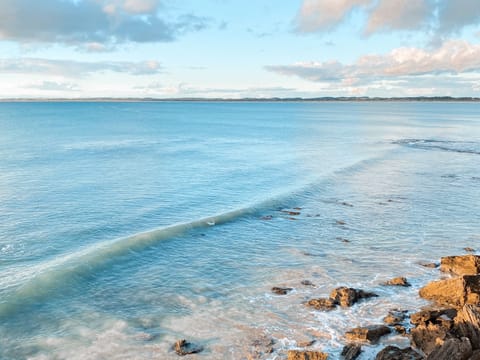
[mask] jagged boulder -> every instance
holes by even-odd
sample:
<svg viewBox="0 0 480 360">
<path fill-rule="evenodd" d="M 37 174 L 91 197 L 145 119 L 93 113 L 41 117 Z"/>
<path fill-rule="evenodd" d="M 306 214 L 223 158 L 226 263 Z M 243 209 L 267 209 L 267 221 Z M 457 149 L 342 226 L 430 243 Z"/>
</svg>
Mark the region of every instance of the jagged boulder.
<svg viewBox="0 0 480 360">
<path fill-rule="evenodd" d="M 193 344 L 184 339 L 181 340 L 178 340 L 174 345 L 174 349 L 177 354 L 181 356 L 198 353 L 204 350 L 202 346 Z"/>
<path fill-rule="evenodd" d="M 413 314 L 410 317 L 410 322 L 415 325 L 419 325 L 422 324 L 426 325 L 430 323 L 434 324 L 438 324 L 442 325 L 445 319 L 446 318 L 453 319 L 457 314 L 457 309 L 448 308 L 450 309 L 432 310 L 423 310 Z"/>
<path fill-rule="evenodd" d="M 291 291 L 293 290 L 293 288 L 287 287 L 272 287 L 271 291 L 275 294 L 280 295 L 285 295 Z"/>
<path fill-rule="evenodd" d="M 429 283 L 419 291 L 420 296 L 426 299 L 433 300 L 440 304 L 447 305 L 451 305 L 458 308 L 466 304 L 480 304 L 480 275 L 465 275 L 460 277 L 451 279 L 435 281 Z"/>
<path fill-rule="evenodd" d="M 407 281 L 408 280 L 404 277 L 396 277 L 385 282 L 383 285 L 390 286 L 399 286 L 408 287 L 412 285 Z"/>
<path fill-rule="evenodd" d="M 459 275 L 476 275 L 480 273 L 480 256 L 476 255 L 464 255 L 460 256 L 454 256 L 442 257 L 441 260 L 440 271 L 448 272 Z"/>
<path fill-rule="evenodd" d="M 350 307 L 361 299 L 364 299 L 373 297 L 377 297 L 378 295 L 372 292 L 368 292 L 363 290 L 345 287 L 340 287 L 333 290 L 330 295 L 330 298 L 335 300 L 336 303 L 343 307 Z"/>
<path fill-rule="evenodd" d="M 446 339 L 448 334 L 449 330 L 440 325 L 436 324 L 432 324 L 424 325 L 422 324 L 411 330 L 410 334 L 411 338 L 411 344 L 416 348 L 422 351 L 424 354 L 429 355 L 438 345 L 438 343 Z"/>
<path fill-rule="evenodd" d="M 480 349 L 480 307 L 472 305 L 465 305 L 458 313 L 454 320 L 454 325 L 455 333 L 459 336 L 468 338 L 470 341 L 473 349 Z"/>
<path fill-rule="evenodd" d="M 354 360 L 359 356 L 362 351 L 362 349 L 360 345 L 356 344 L 347 344 L 342 350 L 341 355 L 343 360 Z"/>
<path fill-rule="evenodd" d="M 330 298 L 315 298 L 317 299 L 312 299 L 306 302 L 306 305 L 314 308 L 317 310 L 321 310 L 325 311 L 332 310 L 336 308 L 336 301 Z"/>
<path fill-rule="evenodd" d="M 473 353 L 471 344 L 469 338 L 449 338 L 443 342 L 440 346 L 438 346 L 427 356 L 427 360 L 468 360 Z"/>
</svg>

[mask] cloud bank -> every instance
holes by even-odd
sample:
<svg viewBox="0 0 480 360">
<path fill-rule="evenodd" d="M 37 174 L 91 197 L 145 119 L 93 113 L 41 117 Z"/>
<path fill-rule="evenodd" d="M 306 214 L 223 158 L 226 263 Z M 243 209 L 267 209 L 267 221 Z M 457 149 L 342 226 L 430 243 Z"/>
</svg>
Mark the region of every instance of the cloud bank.
<svg viewBox="0 0 480 360">
<path fill-rule="evenodd" d="M 382 31 L 411 30 L 427 29 L 432 30 L 439 35 L 444 35 L 458 32 L 467 25 L 478 24 L 480 17 L 480 5 L 478 0 L 340 0 L 336 1 L 324 0 L 304 0 L 295 19 L 295 30 L 299 33 L 308 33 L 330 31 L 345 21 L 353 11 L 365 11 L 366 18 L 363 30 L 364 34 L 369 35 Z"/>
<path fill-rule="evenodd" d="M 444 42 L 442 46 L 430 52 L 423 49 L 407 47 L 397 48 L 384 55 L 366 55 L 359 57 L 354 64 L 343 64 L 337 61 L 296 63 L 292 65 L 267 66 L 266 70 L 285 75 L 291 75 L 315 82 L 341 82 L 351 84 L 364 84 L 383 79 L 392 79 L 400 77 L 430 74 L 456 74 L 480 70 L 480 45 L 472 44 L 464 40 L 452 40 Z"/>
<path fill-rule="evenodd" d="M 188 14 L 167 21 L 159 17 L 159 0 L 43 0 L 39 1 L 25 0 L 1 0 L 0 5 L 0 40 L 8 40 L 22 42 L 32 42 L 61 43 L 70 45 L 87 44 L 115 44 L 129 42 L 159 42 L 172 41 L 178 36 L 190 31 L 197 31 L 206 27 L 210 23 L 208 19 Z"/>
</svg>

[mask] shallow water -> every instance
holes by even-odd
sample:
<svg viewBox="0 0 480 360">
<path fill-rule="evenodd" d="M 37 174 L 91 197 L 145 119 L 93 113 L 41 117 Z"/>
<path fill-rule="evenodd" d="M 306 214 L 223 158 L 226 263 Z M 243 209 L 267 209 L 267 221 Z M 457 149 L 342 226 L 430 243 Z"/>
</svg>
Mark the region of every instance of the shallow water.
<svg viewBox="0 0 480 360">
<path fill-rule="evenodd" d="M 440 256 L 463 253 L 466 246 L 477 248 L 480 241 L 480 142 L 479 105 L 474 103 L 167 103 L 0 103 L 0 359 L 176 359 L 169 346 L 178 338 L 189 338 L 206 347 L 199 359 L 284 359 L 286 351 L 306 339 L 317 339 L 312 348 L 322 349 L 337 358 L 344 343 L 343 334 L 349 327 L 380 322 L 391 308 L 414 309 L 426 303 L 417 297 L 418 287 L 439 275 L 437 270 L 420 267 L 418 261 L 438 261 Z M 381 296 L 348 308 L 325 313 L 306 308 L 301 303 L 312 297 L 325 296 L 339 284 L 375 290 Z M 395 276 L 407 276 L 413 286 L 399 289 L 382 287 L 381 282 Z M 264 355 L 255 342 L 263 338 L 274 339 L 274 353 Z M 291 286 L 295 290 L 283 297 L 271 294 L 271 286 Z M 362 359 L 370 359 L 382 344 L 365 348 Z M 385 338 L 383 344 L 405 342 L 399 335 Z M 316 286 L 300 285 L 307 278 Z"/>
</svg>

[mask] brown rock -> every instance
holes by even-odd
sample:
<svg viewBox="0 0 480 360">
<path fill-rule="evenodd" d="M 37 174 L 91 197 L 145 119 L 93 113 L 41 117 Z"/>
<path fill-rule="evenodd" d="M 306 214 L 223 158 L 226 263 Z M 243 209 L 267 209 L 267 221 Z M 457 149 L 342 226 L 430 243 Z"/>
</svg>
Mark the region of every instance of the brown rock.
<svg viewBox="0 0 480 360">
<path fill-rule="evenodd" d="M 347 331 L 345 335 L 348 340 L 357 341 L 369 341 L 374 343 L 378 341 L 380 337 L 384 335 L 389 334 L 391 331 L 389 327 L 382 325 L 370 325 L 372 326 L 360 327 Z"/>
<path fill-rule="evenodd" d="M 429 324 L 427 325 L 420 325 L 413 329 L 412 329 L 410 333 L 411 337 L 411 342 L 414 347 L 421 350 L 424 354 L 429 355 L 437 346 L 439 341 L 443 341 L 447 337 L 448 329 L 436 324 Z"/>
<path fill-rule="evenodd" d="M 340 287 L 333 290 L 330 295 L 330 298 L 334 299 L 336 303 L 343 307 L 347 307 L 351 306 L 357 302 L 358 300 L 378 296 L 374 293 L 352 288 L 344 287 Z"/>
<path fill-rule="evenodd" d="M 250 348 L 248 353 L 247 358 L 252 360 L 255 359 L 260 359 L 264 358 L 266 354 L 271 354 L 273 351 L 274 340 L 264 335 L 262 335 L 250 342 Z"/>
<path fill-rule="evenodd" d="M 465 305 L 458 313 L 454 320 L 455 331 L 459 336 L 468 338 L 470 341 L 473 349 L 480 349 L 480 307 L 472 305 Z"/>
<path fill-rule="evenodd" d="M 474 350 L 472 354 L 468 360 L 480 360 L 480 350 Z"/>
<path fill-rule="evenodd" d="M 480 256 L 474 255 L 465 255 L 461 256 L 456 256 L 442 257 L 441 260 L 440 270 L 446 272 L 453 273 L 459 275 L 476 275 L 480 273 Z"/>
<path fill-rule="evenodd" d="M 436 268 L 440 266 L 440 265 L 436 263 L 422 262 L 417 263 L 421 266 L 428 268 Z"/>
<path fill-rule="evenodd" d="M 347 344 L 342 350 L 341 355 L 344 360 L 354 360 L 359 356 L 362 351 L 361 346 L 357 344 Z"/>
<path fill-rule="evenodd" d="M 330 298 L 318 298 L 316 299 L 312 299 L 307 302 L 306 305 L 314 308 L 318 310 L 322 310 L 326 311 L 328 310 L 332 310 L 336 308 L 336 301 Z"/>
<path fill-rule="evenodd" d="M 285 287 L 274 287 L 270 290 L 272 290 L 272 292 L 278 295 L 285 295 L 291 291 L 293 290 L 293 288 Z"/>
<path fill-rule="evenodd" d="M 406 317 L 406 313 L 402 311 L 392 310 L 393 311 L 389 311 L 389 314 L 382 320 L 388 325 L 396 325 L 400 324 L 404 321 Z"/>
<path fill-rule="evenodd" d="M 178 340 L 174 345 L 174 349 L 177 354 L 181 356 L 198 353 L 202 351 L 203 351 L 203 347 L 198 345 L 193 344 L 188 342 L 184 339 L 180 340 Z"/>
<path fill-rule="evenodd" d="M 316 286 L 309 280 L 302 280 L 301 283 L 302 285 L 309 286 Z"/>
<path fill-rule="evenodd" d="M 387 346 L 378 353 L 375 360 L 419 360 L 423 359 L 423 356 L 419 354 L 411 348 L 400 349 L 400 348 L 393 346 Z"/>
<path fill-rule="evenodd" d="M 449 318 L 449 319 L 453 319 L 457 314 L 457 309 L 443 309 L 441 310 L 423 310 L 419 312 L 415 313 L 410 316 L 410 322 L 415 325 L 419 325 L 422 324 L 426 325 L 430 323 L 435 324 L 442 324 L 444 318 L 437 322 L 440 317 L 445 316 Z"/>
<path fill-rule="evenodd" d="M 472 347 L 469 339 L 465 338 L 460 339 L 456 338 L 451 338 L 444 341 L 442 345 L 437 347 L 427 356 L 427 360 L 468 360 L 472 353 Z"/>
<path fill-rule="evenodd" d="M 407 333 L 407 328 L 406 330 L 405 326 L 401 325 L 395 325 L 394 328 L 397 333 L 401 335 L 406 335 Z"/>
<path fill-rule="evenodd" d="M 300 347 L 308 347 L 312 345 L 317 341 L 313 339 L 311 340 L 306 340 L 298 342 L 297 341 L 297 346 Z"/>
<path fill-rule="evenodd" d="M 463 249 L 467 252 L 475 252 L 476 250 L 470 247 L 466 247 Z"/>
<path fill-rule="evenodd" d="M 408 280 L 404 277 L 397 277 L 395 278 L 394 278 L 385 282 L 384 285 L 397 286 L 399 286 L 408 287 L 412 285 L 406 281 Z"/>
<path fill-rule="evenodd" d="M 328 354 L 322 352 L 314 351 L 305 351 L 291 350 L 289 351 L 288 352 L 288 360 L 327 360 L 328 356 Z"/>
<path fill-rule="evenodd" d="M 461 307 L 465 304 L 480 304 L 480 275 L 466 275 L 452 279 L 436 281 L 429 283 L 419 291 L 420 296 L 426 299 L 433 300 L 440 304 L 448 305 L 452 305 L 456 307 Z"/>
</svg>

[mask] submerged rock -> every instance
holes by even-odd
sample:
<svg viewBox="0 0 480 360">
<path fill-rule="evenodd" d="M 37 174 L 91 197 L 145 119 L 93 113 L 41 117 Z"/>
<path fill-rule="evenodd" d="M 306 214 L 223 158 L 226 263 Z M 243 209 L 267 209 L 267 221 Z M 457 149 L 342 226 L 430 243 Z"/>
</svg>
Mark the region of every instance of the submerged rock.
<svg viewBox="0 0 480 360">
<path fill-rule="evenodd" d="M 202 346 L 193 344 L 184 339 L 181 340 L 178 340 L 174 345 L 174 349 L 177 354 L 181 356 L 198 353 L 204 350 Z"/>
<path fill-rule="evenodd" d="M 440 304 L 447 305 L 452 305 L 455 307 L 461 307 L 466 304 L 480 304 L 480 275 L 465 275 L 457 278 L 435 281 L 429 283 L 419 291 L 420 296 L 426 299 L 433 300 Z"/>
<path fill-rule="evenodd" d="M 399 286 L 408 287 L 412 285 L 407 281 L 408 280 L 404 277 L 396 277 L 385 282 L 383 285 L 394 286 Z"/>
<path fill-rule="evenodd" d="M 314 283 L 309 280 L 302 280 L 301 283 L 302 285 L 307 286 L 315 286 Z"/>
<path fill-rule="evenodd" d="M 419 262 L 418 264 L 421 266 L 428 268 L 436 268 L 440 266 L 440 264 L 431 262 Z"/>
<path fill-rule="evenodd" d="M 362 351 L 362 349 L 360 345 L 356 344 L 347 344 L 342 350 L 341 355 L 344 360 L 354 360 L 359 356 Z"/>
<path fill-rule="evenodd" d="M 291 350 L 289 351 L 288 352 L 288 360 L 327 360 L 328 358 L 328 354 L 322 352 L 314 351 L 305 351 Z"/>
<path fill-rule="evenodd" d="M 480 273 L 480 256 L 476 255 L 464 255 L 460 256 L 454 256 L 442 257 L 441 260 L 440 270 L 445 272 L 449 272 L 458 275 L 476 275 Z"/>
<path fill-rule="evenodd" d="M 406 316 L 406 311 L 391 310 L 386 317 L 384 317 L 383 321 L 388 325 L 398 325 L 400 324 L 405 320 Z"/>
<path fill-rule="evenodd" d="M 271 291 L 276 294 L 279 295 L 285 295 L 291 291 L 293 290 L 293 288 L 287 287 L 272 287 Z"/>
<path fill-rule="evenodd" d="M 419 360 L 423 359 L 423 356 L 419 354 L 414 350 L 410 347 L 402 349 L 395 346 L 387 346 L 378 353 L 375 360 Z"/>
<path fill-rule="evenodd" d="M 370 325 L 372 326 L 359 327 L 349 330 L 345 335 L 348 340 L 357 341 L 368 341 L 374 343 L 378 341 L 381 337 L 391 332 L 390 328 L 384 325 Z"/>
</svg>

